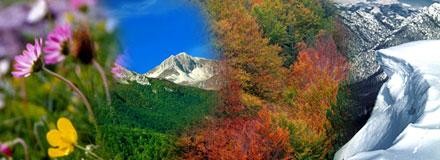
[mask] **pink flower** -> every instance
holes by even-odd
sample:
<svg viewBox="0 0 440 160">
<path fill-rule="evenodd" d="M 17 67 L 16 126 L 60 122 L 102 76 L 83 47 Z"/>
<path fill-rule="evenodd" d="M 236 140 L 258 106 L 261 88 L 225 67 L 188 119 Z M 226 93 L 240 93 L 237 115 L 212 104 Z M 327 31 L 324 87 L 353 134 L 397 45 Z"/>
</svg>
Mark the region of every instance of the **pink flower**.
<svg viewBox="0 0 440 160">
<path fill-rule="evenodd" d="M 85 12 L 87 12 L 89 8 L 95 6 L 96 4 L 96 0 L 70 0 L 71 5 L 74 9 L 79 10 Z"/>
<path fill-rule="evenodd" d="M 111 70 L 112 74 L 113 74 L 114 78 L 118 79 L 123 78 L 123 75 L 124 71 L 123 67 L 116 63 L 115 63 Z"/>
<path fill-rule="evenodd" d="M 40 37 L 40 39 L 35 39 L 35 44 L 33 45 L 28 43 L 26 47 L 26 51 L 25 49 L 21 55 L 19 55 L 15 56 L 15 63 L 13 66 L 14 70 L 12 71 L 12 75 L 17 78 L 26 77 L 30 76 L 32 72 L 37 71 L 42 68 L 41 67 L 42 63 L 41 65 L 40 57 L 42 53 L 42 45 L 43 41 Z"/>
<path fill-rule="evenodd" d="M 69 25 L 58 25 L 52 32 L 48 34 L 47 39 L 45 43 L 45 47 L 44 49 L 45 53 L 44 60 L 45 64 L 55 64 L 60 62 L 64 60 L 66 55 L 68 55 L 69 51 L 69 42 L 72 37 L 72 33 L 71 28 Z"/>
<path fill-rule="evenodd" d="M 0 144 L 0 153 L 6 156 L 11 157 L 12 157 L 12 151 L 9 147 L 8 145 L 4 144 Z"/>
<path fill-rule="evenodd" d="M 124 69 L 121 65 L 122 61 L 122 56 L 118 56 L 116 59 L 116 60 L 111 70 L 112 73 L 114 78 L 118 79 L 123 78 Z"/>
</svg>

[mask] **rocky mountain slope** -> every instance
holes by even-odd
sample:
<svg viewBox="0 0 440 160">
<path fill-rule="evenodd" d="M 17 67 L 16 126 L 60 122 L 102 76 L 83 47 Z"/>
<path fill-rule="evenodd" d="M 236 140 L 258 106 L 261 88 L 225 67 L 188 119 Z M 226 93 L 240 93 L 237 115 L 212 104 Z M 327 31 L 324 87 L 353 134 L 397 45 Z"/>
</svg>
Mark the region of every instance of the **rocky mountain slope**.
<svg viewBox="0 0 440 160">
<path fill-rule="evenodd" d="M 369 117 L 376 101 L 377 96 L 382 85 L 387 80 L 387 76 L 379 65 L 376 60 L 376 51 L 382 49 L 412 41 L 440 39 L 440 9 L 440 4 L 436 3 L 423 7 L 416 7 L 401 3 L 383 3 L 374 0 L 370 0 L 365 2 L 354 4 L 337 4 L 338 13 L 338 17 L 348 37 L 345 38 L 343 43 L 347 44 L 345 52 L 349 58 L 351 67 L 350 76 L 353 99 L 358 105 L 352 107 L 356 112 L 356 119 L 364 124 Z"/>
<path fill-rule="evenodd" d="M 216 61 L 197 57 L 193 57 L 184 52 L 176 55 L 171 56 L 165 60 L 159 65 L 150 71 L 144 74 L 140 74 L 127 70 L 125 70 L 124 76 L 123 80 L 126 82 L 131 81 L 135 81 L 140 84 L 149 85 L 148 78 L 162 79 L 167 80 L 176 84 L 196 87 L 208 90 L 214 90 L 218 89 L 219 83 L 217 72 L 217 67 L 218 65 Z"/>
<path fill-rule="evenodd" d="M 385 68 L 385 72 L 390 78 L 383 86 L 380 91 L 373 111 L 368 121 L 358 133 L 340 150 L 336 154 L 335 159 L 339 160 L 346 159 L 354 159 L 358 160 L 367 159 L 397 159 L 402 160 L 425 159 L 438 159 L 440 156 L 440 136 L 440 121 L 438 117 L 440 114 L 440 106 L 438 102 L 440 101 L 440 86 L 438 83 L 440 80 L 440 55 L 438 52 L 440 48 L 440 40 L 434 41 L 420 41 L 405 44 L 378 51 L 378 60 L 382 67 Z"/>
<path fill-rule="evenodd" d="M 348 53 L 351 57 L 353 67 L 351 80 L 360 81 L 373 74 L 379 70 L 379 66 L 375 59 L 375 51 L 385 48 L 417 40 L 425 40 L 440 39 L 440 11 L 440 3 L 435 3 L 427 7 L 419 8 L 415 8 L 399 3 L 387 5 L 372 2 L 370 3 L 360 3 L 353 5 L 338 5 L 339 12 L 339 17 L 351 37 L 349 36 Z"/>
</svg>

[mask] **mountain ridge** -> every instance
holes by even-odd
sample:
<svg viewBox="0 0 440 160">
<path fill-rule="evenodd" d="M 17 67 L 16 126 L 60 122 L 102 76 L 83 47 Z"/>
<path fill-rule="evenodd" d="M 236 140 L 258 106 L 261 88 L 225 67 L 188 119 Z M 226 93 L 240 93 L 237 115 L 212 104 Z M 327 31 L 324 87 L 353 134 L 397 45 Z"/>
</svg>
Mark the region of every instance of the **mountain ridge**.
<svg viewBox="0 0 440 160">
<path fill-rule="evenodd" d="M 163 61 L 157 66 L 149 71 L 145 73 L 141 74 L 125 69 L 123 78 L 126 82 L 131 81 L 135 81 L 140 84 L 149 85 L 148 78 L 161 79 L 169 81 L 180 85 L 191 86 L 201 88 L 207 90 L 217 90 L 219 82 L 217 76 L 218 70 L 217 72 L 218 63 L 217 61 L 198 57 L 194 57 L 190 55 L 185 52 L 182 52 L 176 55 L 172 55 Z"/>
</svg>

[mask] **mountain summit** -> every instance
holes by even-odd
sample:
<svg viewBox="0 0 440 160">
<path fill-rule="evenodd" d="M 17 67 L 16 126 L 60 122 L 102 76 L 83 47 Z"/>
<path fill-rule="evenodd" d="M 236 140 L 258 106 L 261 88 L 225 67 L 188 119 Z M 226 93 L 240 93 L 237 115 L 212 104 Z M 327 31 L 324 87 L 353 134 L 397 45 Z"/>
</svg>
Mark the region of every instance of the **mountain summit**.
<svg viewBox="0 0 440 160">
<path fill-rule="evenodd" d="M 147 77 L 152 78 L 164 79 L 181 85 L 186 85 L 193 86 L 205 89 L 216 89 L 216 72 L 217 62 L 213 60 L 206 59 L 197 57 L 193 57 L 186 53 L 183 52 L 176 55 L 171 56 L 165 60 L 158 66 L 153 69 L 146 74 Z"/>
<path fill-rule="evenodd" d="M 217 72 L 218 62 L 214 60 L 205 59 L 191 56 L 186 53 L 182 52 L 177 55 L 173 55 L 166 59 L 159 65 L 150 71 L 144 74 L 139 74 L 128 70 L 124 68 L 123 78 L 119 80 L 124 83 L 135 82 L 144 85 L 149 85 L 149 78 L 161 79 L 165 80 L 181 85 L 192 86 L 208 90 L 218 90 L 219 82 Z"/>
</svg>

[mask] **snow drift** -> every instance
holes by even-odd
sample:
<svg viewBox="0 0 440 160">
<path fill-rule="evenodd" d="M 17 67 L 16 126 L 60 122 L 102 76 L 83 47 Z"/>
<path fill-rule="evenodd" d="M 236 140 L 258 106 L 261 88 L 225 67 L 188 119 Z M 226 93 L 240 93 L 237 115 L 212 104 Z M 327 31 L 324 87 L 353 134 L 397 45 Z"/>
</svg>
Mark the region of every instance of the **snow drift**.
<svg viewBox="0 0 440 160">
<path fill-rule="evenodd" d="M 428 159 L 440 159 L 440 50 L 440 40 L 434 41 L 420 41 L 408 43 L 386 49 L 379 50 L 377 53 L 379 63 L 390 79 L 382 86 L 372 113 L 368 121 L 356 135 L 336 153 L 335 159 L 339 160 L 343 160 L 351 159 L 355 160 L 370 159 L 388 159 L 405 160 Z"/>
</svg>

